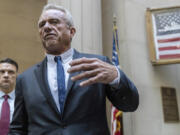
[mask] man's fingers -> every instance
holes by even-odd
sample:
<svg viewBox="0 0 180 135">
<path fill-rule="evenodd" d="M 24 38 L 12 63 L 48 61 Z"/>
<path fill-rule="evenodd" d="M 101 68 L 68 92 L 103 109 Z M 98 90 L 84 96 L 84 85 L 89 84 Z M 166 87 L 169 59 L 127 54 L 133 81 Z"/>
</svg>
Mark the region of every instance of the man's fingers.
<svg viewBox="0 0 180 135">
<path fill-rule="evenodd" d="M 115 66 L 108 63 L 102 61 L 96 58 L 81 58 L 79 59 L 74 60 L 70 63 L 71 67 L 68 70 L 69 73 L 78 72 L 80 72 L 81 73 L 77 75 L 72 77 L 71 79 L 74 81 L 79 80 L 83 80 L 80 84 L 80 86 L 85 86 L 90 85 L 96 83 L 106 83 L 106 84 L 113 81 L 117 76 L 118 75 L 117 71 L 118 72 Z"/>
<path fill-rule="evenodd" d="M 80 85 L 82 87 L 90 85 L 98 82 L 99 76 L 95 76 L 95 77 L 90 78 L 87 80 L 81 82 Z"/>
<path fill-rule="evenodd" d="M 98 60 L 97 58 L 88 58 L 85 57 L 81 58 L 72 60 L 69 64 L 72 66 L 77 65 L 84 63 L 91 63 Z"/>
<path fill-rule="evenodd" d="M 100 64 L 98 62 L 94 62 L 92 63 L 83 63 L 78 65 L 74 65 L 69 68 L 68 71 L 70 73 L 81 71 L 84 71 L 93 70 L 99 67 Z"/>
<path fill-rule="evenodd" d="M 73 66 L 68 69 L 68 72 L 71 73 L 80 71 L 84 71 L 93 69 L 93 65 L 91 64 L 81 64 L 79 65 Z"/>
<path fill-rule="evenodd" d="M 86 71 L 81 73 L 77 75 L 72 77 L 71 79 L 74 81 L 79 80 L 86 78 L 88 78 L 96 76 L 100 71 L 99 69 L 94 69 L 96 70 Z"/>
</svg>

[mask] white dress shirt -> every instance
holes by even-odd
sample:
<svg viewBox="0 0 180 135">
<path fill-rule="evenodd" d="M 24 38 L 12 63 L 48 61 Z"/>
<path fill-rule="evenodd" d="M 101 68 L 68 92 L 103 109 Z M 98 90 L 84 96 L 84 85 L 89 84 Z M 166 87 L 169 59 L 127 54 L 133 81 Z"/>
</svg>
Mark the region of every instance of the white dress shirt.
<svg viewBox="0 0 180 135">
<path fill-rule="evenodd" d="M 10 122 L 11 122 L 14 110 L 14 106 L 15 94 L 15 90 L 14 90 L 8 94 L 9 96 L 8 101 L 10 108 Z M 4 97 L 2 97 L 6 94 L 4 92 L 0 90 L 0 115 L 1 117 L 1 112 L 3 101 L 4 101 Z"/>
<path fill-rule="evenodd" d="M 55 102 L 58 109 L 60 111 L 59 99 L 58 94 L 57 77 L 57 64 L 54 59 L 55 55 L 47 54 L 46 53 L 47 59 L 47 76 L 50 89 L 50 90 Z M 65 81 L 66 91 L 67 89 L 68 81 L 69 77 L 69 73 L 67 71 L 70 67 L 69 63 L 71 62 L 73 57 L 74 51 L 74 49 L 72 48 L 70 49 L 64 53 L 59 56 L 61 56 L 62 64 L 64 68 L 65 76 Z M 119 85 L 120 78 L 120 74 L 117 68 L 118 73 L 118 77 L 111 82 L 109 84 L 113 86 L 117 86 L 118 83 Z"/>
<path fill-rule="evenodd" d="M 51 92 L 52 95 L 57 106 L 58 110 L 60 110 L 59 102 L 58 97 L 59 99 L 58 94 L 57 77 L 57 64 L 54 60 L 54 55 L 47 54 L 47 71 L 48 81 Z M 67 84 L 69 76 L 69 73 L 67 72 L 68 68 L 70 68 L 69 62 L 70 63 L 72 61 L 73 55 L 74 50 L 72 48 L 70 49 L 64 53 L 59 56 L 61 56 L 62 64 L 64 68 L 65 76 L 65 81 L 66 91 L 67 89 Z"/>
</svg>

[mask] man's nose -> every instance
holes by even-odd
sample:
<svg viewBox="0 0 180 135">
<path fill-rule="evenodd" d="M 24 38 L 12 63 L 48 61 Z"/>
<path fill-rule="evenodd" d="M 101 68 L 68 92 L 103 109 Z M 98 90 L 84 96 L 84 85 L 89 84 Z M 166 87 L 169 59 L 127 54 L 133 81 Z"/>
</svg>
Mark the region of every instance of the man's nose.
<svg viewBox="0 0 180 135">
<path fill-rule="evenodd" d="M 8 72 L 4 72 L 4 77 L 6 77 L 6 79 L 9 75 L 9 73 Z"/>
<path fill-rule="evenodd" d="M 52 27 L 48 22 L 44 25 L 44 31 L 46 32 L 50 32 Z"/>
</svg>

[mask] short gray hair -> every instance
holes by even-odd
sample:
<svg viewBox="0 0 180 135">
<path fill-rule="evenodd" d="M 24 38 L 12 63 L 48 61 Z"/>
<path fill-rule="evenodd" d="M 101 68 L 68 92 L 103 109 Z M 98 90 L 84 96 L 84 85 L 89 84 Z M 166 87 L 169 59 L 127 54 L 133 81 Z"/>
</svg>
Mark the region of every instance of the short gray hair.
<svg viewBox="0 0 180 135">
<path fill-rule="evenodd" d="M 69 12 L 70 11 L 61 6 L 53 4 L 48 4 L 46 5 L 45 5 L 42 11 L 42 13 L 45 11 L 52 9 L 58 10 L 64 13 L 65 13 L 65 18 L 64 18 L 66 22 L 69 27 L 74 26 L 74 24 L 71 13 Z"/>
</svg>

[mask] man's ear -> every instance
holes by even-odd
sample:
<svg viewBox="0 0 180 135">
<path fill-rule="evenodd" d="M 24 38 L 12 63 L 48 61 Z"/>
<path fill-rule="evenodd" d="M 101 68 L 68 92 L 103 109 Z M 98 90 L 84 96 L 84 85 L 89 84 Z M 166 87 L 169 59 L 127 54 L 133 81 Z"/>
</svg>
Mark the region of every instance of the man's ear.
<svg viewBox="0 0 180 135">
<path fill-rule="evenodd" d="M 77 30 L 73 27 L 70 28 L 70 33 L 72 36 L 73 37 L 75 35 L 76 31 Z"/>
</svg>

